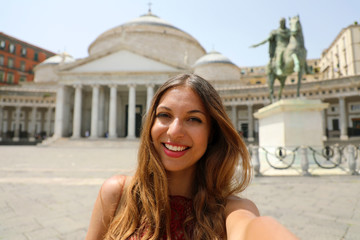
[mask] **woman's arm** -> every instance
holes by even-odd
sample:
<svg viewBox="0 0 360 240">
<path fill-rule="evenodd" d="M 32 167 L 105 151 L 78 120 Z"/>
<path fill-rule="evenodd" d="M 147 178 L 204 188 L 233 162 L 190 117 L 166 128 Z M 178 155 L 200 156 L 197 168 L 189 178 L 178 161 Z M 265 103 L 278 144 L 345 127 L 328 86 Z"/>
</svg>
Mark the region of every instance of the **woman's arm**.
<svg viewBox="0 0 360 240">
<path fill-rule="evenodd" d="M 94 206 L 87 234 L 85 240 L 102 240 L 107 231 L 111 221 L 114 216 L 120 200 L 126 180 L 126 176 L 113 176 L 104 182 L 100 190 Z"/>
<path fill-rule="evenodd" d="M 233 199 L 229 201 L 226 207 L 226 224 L 227 236 L 228 240 L 293 240 L 298 239 L 289 231 L 283 226 L 274 219 L 270 217 L 260 217 L 257 208 L 254 203 L 249 200 L 245 199 L 241 199 Z"/>
</svg>

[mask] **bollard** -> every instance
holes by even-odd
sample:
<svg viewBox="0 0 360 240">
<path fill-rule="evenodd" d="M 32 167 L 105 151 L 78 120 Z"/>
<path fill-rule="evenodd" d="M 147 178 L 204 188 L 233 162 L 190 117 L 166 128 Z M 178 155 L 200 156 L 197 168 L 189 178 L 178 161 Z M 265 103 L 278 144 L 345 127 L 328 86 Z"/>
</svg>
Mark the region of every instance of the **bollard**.
<svg viewBox="0 0 360 240">
<path fill-rule="evenodd" d="M 259 147 L 257 146 L 252 145 L 251 148 L 252 156 L 251 161 L 252 159 L 252 164 L 254 172 L 256 177 L 258 177 L 262 175 L 260 172 L 260 168 L 259 151 Z"/>
<path fill-rule="evenodd" d="M 301 146 L 299 150 L 300 152 L 301 164 L 302 176 L 311 176 L 311 175 L 308 170 L 309 168 L 309 162 L 307 152 L 307 146 Z"/>
<path fill-rule="evenodd" d="M 358 174 L 357 169 L 355 155 L 355 149 L 356 147 L 352 145 L 348 145 L 347 147 L 348 157 L 348 161 L 349 173 L 352 175 L 359 175 L 359 172 Z"/>
</svg>

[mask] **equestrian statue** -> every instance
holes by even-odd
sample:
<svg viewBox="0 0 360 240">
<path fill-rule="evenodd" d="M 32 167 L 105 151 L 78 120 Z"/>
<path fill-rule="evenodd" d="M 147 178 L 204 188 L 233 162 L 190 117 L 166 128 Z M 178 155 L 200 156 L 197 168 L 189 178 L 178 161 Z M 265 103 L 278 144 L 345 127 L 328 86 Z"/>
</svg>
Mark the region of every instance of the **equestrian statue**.
<svg viewBox="0 0 360 240">
<path fill-rule="evenodd" d="M 300 90 L 302 75 L 309 72 L 306 62 L 306 58 L 307 52 L 304 45 L 304 39 L 299 16 L 294 16 L 296 17 L 289 18 L 290 22 L 290 29 L 286 28 L 286 21 L 283 17 L 280 21 L 280 27 L 277 29 L 272 31 L 267 39 L 250 47 L 257 47 L 268 42 L 269 42 L 269 52 L 270 60 L 267 66 L 267 72 L 270 95 L 270 102 L 273 103 L 274 93 L 274 83 L 277 78 L 280 82 L 280 87 L 278 97 L 280 100 L 287 76 L 295 72 L 297 73 L 297 97 L 300 97 Z"/>
</svg>

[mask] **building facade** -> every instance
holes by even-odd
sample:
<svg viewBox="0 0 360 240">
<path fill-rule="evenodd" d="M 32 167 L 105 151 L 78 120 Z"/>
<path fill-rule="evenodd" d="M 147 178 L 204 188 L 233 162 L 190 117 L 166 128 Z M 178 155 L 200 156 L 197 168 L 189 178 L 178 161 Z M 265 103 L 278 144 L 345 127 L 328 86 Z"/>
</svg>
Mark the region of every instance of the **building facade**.
<svg viewBox="0 0 360 240">
<path fill-rule="evenodd" d="M 54 53 L 20 40 L 13 37 L 0 32 L 0 85 L 11 85 L 18 84 L 24 82 L 29 82 L 33 81 L 34 76 L 33 69 L 36 65 L 42 62 L 47 58 L 56 55 Z"/>
<path fill-rule="evenodd" d="M 34 69 L 35 77 L 33 82 L 25 82 L 17 86 L 0 86 L 0 134 L 2 141 L 28 139 L 32 141 L 38 136 L 52 136 L 53 140 L 60 138 L 135 138 L 139 136 L 142 116 L 146 113 L 157 87 L 170 77 L 183 72 L 192 72 L 201 76 L 210 81 L 220 94 L 234 125 L 247 141 L 252 142 L 257 140 L 258 124 L 253 115 L 258 109 L 269 104 L 266 80 L 265 66 L 251 67 L 238 67 L 222 54 L 215 51 L 207 53 L 198 41 L 188 34 L 149 12 L 138 18 L 106 31 L 93 41 L 88 50 L 90 56 L 76 60 L 66 53 L 55 55 L 38 64 Z M 323 57 L 337 45 L 333 43 L 324 53 L 320 59 L 308 60 L 308 64 L 313 68 L 314 74 L 304 76 L 302 80 L 301 97 L 320 100 L 330 103 L 330 107 L 323 112 L 324 130 L 324 138 L 346 140 L 360 135 L 360 75 L 358 71 L 350 71 L 350 66 L 358 64 L 358 55 L 354 54 L 347 58 L 347 73 L 341 76 L 327 75 Z M 284 98 L 295 98 L 296 86 L 293 76 L 289 76 L 283 94 Z M 360 35 L 353 34 L 347 41 L 352 41 L 345 46 L 347 52 L 356 52 L 349 47 L 359 47 Z M 342 31 L 336 39 L 343 39 L 343 35 L 349 34 L 348 30 L 360 31 L 360 27 L 352 25 Z"/>
</svg>

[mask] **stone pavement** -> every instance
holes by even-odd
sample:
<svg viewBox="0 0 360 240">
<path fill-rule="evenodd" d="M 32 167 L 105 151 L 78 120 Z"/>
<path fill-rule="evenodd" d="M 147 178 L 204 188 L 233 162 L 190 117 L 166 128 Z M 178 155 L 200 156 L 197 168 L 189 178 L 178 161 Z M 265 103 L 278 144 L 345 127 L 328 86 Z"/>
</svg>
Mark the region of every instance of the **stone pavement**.
<svg viewBox="0 0 360 240">
<path fill-rule="evenodd" d="M 45 147 L 39 146 L 0 146 L 0 240 L 34 239 L 39 240 L 66 239 L 84 239 L 95 198 L 102 183 L 107 178 L 117 173 L 131 175 L 136 163 L 137 142 L 121 141 L 97 142 L 87 143 L 79 141 L 58 142 L 58 144 Z M 250 187 L 241 195 L 255 201 L 262 215 L 269 215 L 275 218 L 293 232 L 301 239 L 360 239 L 360 176 L 336 175 L 319 175 L 311 177 L 291 176 L 268 176 L 255 178 Z"/>
</svg>

